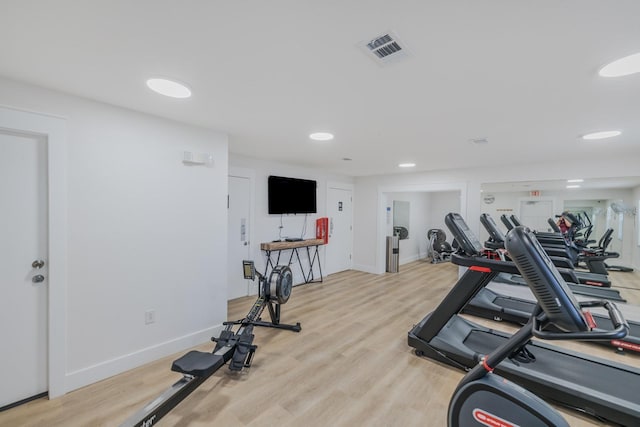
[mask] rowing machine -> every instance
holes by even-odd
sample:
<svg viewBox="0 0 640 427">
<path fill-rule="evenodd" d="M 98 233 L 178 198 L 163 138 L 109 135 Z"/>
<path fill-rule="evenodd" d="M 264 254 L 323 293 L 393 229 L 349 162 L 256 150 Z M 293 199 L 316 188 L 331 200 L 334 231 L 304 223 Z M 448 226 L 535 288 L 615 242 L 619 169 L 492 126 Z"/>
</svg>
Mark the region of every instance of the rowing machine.
<svg viewBox="0 0 640 427">
<path fill-rule="evenodd" d="M 254 326 L 259 326 L 290 330 L 296 332 L 301 330 L 301 324 L 289 325 L 280 323 L 280 307 L 290 299 L 293 281 L 292 271 L 286 266 L 277 266 L 267 278 L 256 271 L 253 261 L 243 261 L 244 279 L 253 280 L 257 277 L 259 282 L 258 297 L 245 318 L 236 321 L 224 322 L 225 328 L 218 337 L 211 338 L 216 344 L 213 352 L 190 351 L 172 363 L 172 371 L 183 373 L 183 377 L 159 396 L 123 422 L 120 427 L 151 427 L 219 369 L 228 362 L 230 371 L 240 371 L 246 367 L 250 367 L 257 346 L 252 344 L 254 338 L 253 331 Z M 262 321 L 261 317 L 264 307 L 268 308 L 271 322 Z M 235 325 L 240 325 L 236 331 L 232 329 Z"/>
</svg>

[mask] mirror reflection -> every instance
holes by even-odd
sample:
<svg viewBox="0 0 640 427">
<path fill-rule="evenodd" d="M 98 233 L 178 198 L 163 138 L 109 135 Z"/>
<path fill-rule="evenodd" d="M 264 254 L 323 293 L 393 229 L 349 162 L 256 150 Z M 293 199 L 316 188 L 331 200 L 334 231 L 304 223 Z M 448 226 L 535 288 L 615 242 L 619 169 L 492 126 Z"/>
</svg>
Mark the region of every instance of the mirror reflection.
<svg viewBox="0 0 640 427">
<path fill-rule="evenodd" d="M 394 200 L 393 203 L 393 234 L 399 237 L 400 240 L 409 239 L 410 210 L 410 202 L 406 201 Z"/>
<path fill-rule="evenodd" d="M 504 232 L 508 231 L 500 219 L 503 215 L 509 217 L 513 215 L 520 219 L 522 224 L 540 232 L 551 232 L 555 230 L 550 222 L 557 224 L 563 213 L 570 214 L 575 223 L 575 239 L 588 247 L 597 247 L 608 231 L 612 229 L 609 236 L 606 251 L 619 254 L 616 258 L 606 259 L 607 272 L 622 272 L 634 266 L 640 266 L 640 227 L 638 223 L 637 206 L 640 206 L 640 177 L 621 177 L 623 178 L 586 179 L 576 182 L 560 180 L 495 183 L 484 183 L 481 187 L 481 213 L 489 213 Z M 624 281 L 631 281 L 631 285 L 625 284 L 624 292 L 640 304 L 640 291 L 639 274 L 635 272 Z M 487 240 L 489 236 L 484 227 L 479 227 L 481 242 Z"/>
<path fill-rule="evenodd" d="M 611 288 L 599 288 L 598 290 L 618 292 L 624 302 L 617 302 L 629 322 L 634 325 L 630 343 L 640 336 L 640 252 L 640 226 L 638 211 L 640 207 L 640 177 L 623 177 L 625 178 L 585 179 L 575 183 L 566 180 L 490 183 L 482 183 L 480 196 L 481 214 L 490 214 L 500 231 L 506 234 L 507 228 L 500 217 L 514 218 L 523 224 L 537 231 L 539 242 L 559 237 L 555 232 L 563 218 L 568 218 L 567 223 L 562 225 L 568 227 L 573 234 L 570 240 L 560 236 L 560 243 L 568 241 L 576 245 L 579 258 L 576 263 L 571 262 L 568 266 L 579 281 L 586 275 L 593 274 L 584 257 L 588 250 L 598 251 L 600 247 L 605 246 L 607 254 L 618 254 L 614 257 L 601 260 L 602 276 L 611 283 Z M 595 348 L 587 346 L 585 350 L 606 358 L 633 365 L 640 364 L 640 351 L 625 350 L 624 360 L 611 348 Z M 478 229 L 480 241 L 491 243 L 486 228 L 482 225 Z M 608 298 L 584 297 L 578 298 L 595 299 Z"/>
<path fill-rule="evenodd" d="M 569 183 L 565 180 L 498 183 L 486 183 L 482 185 L 482 213 L 490 213 L 496 220 L 503 214 L 518 216 L 524 225 L 539 231 L 553 231 L 548 221 L 550 217 L 555 220 L 564 211 L 573 213 L 585 228 L 591 227 L 589 240 L 598 240 L 608 228 L 614 228 L 614 238 L 611 242 L 610 251 L 619 252 L 622 260 L 628 263 L 638 262 L 638 253 L 633 254 L 633 246 L 637 247 L 636 218 L 634 207 L 640 195 L 640 177 L 628 177 L 591 180 L 584 180 L 579 183 Z M 481 229 L 481 237 L 488 237 L 487 233 Z"/>
</svg>

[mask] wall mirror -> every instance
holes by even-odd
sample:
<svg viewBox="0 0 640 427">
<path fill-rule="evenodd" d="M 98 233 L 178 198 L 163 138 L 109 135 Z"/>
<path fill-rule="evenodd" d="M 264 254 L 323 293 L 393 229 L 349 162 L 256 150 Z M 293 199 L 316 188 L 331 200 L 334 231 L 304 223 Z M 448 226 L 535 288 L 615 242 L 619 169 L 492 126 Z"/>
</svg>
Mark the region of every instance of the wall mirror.
<svg viewBox="0 0 640 427">
<path fill-rule="evenodd" d="M 409 235 L 410 213 L 410 202 L 406 201 L 393 200 L 393 231 L 394 235 L 399 237 L 401 240 L 408 239 Z"/>
<path fill-rule="evenodd" d="M 622 177 L 624 178 L 585 179 L 581 182 L 571 183 L 566 180 L 517 182 L 486 183 L 481 185 L 481 192 L 478 196 L 481 213 L 487 213 L 491 215 L 500 229 L 506 233 L 506 228 L 500 219 L 501 215 L 517 215 L 524 225 L 546 232 L 549 227 L 542 219 L 548 220 L 565 211 L 581 216 L 580 223 L 591 225 L 590 246 L 596 246 L 609 228 L 614 230 L 606 251 L 619 253 L 619 257 L 606 260 L 608 276 L 612 283 L 612 289 L 617 290 L 626 303 L 619 303 L 628 308 L 627 313 L 635 313 L 640 305 L 640 282 L 636 280 L 640 263 L 640 221 L 639 217 L 640 203 L 640 177 Z M 622 361 L 616 353 L 609 348 L 604 349 L 598 356 Z M 488 238 L 488 234 L 481 223 L 478 228 L 480 242 L 485 242 Z M 630 268 L 634 268 L 636 272 L 624 272 Z M 536 217 L 540 217 L 540 221 L 536 222 Z"/>
<path fill-rule="evenodd" d="M 640 177 L 584 179 L 580 182 L 570 182 L 563 180 L 492 183 L 484 183 L 481 187 L 481 212 L 490 214 L 502 230 L 507 231 L 500 220 L 501 215 L 517 215 L 523 224 L 539 231 L 550 231 L 549 218 L 556 220 L 555 216 L 567 210 L 579 217 L 581 223 L 590 227 L 588 238 L 592 245 L 596 245 L 607 229 L 612 228 L 614 237 L 607 248 L 608 252 L 619 252 L 620 258 L 612 260 L 612 264 L 632 265 L 637 263 L 638 253 L 633 248 L 638 245 L 638 233 L 634 230 L 637 212 L 634 208 L 640 197 Z M 488 239 L 488 233 L 480 226 L 480 240 Z"/>
</svg>

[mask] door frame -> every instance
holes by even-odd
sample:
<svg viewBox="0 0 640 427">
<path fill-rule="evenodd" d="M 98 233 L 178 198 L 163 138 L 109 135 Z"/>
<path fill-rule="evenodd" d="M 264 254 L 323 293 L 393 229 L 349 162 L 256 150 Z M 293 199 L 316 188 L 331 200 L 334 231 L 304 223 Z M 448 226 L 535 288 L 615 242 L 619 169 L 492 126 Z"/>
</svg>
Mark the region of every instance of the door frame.
<svg viewBox="0 0 640 427">
<path fill-rule="evenodd" d="M 354 192 L 354 184 L 343 183 L 337 182 L 327 182 L 325 189 L 325 208 L 326 216 L 329 216 L 330 209 L 329 202 L 328 194 L 331 189 L 350 191 L 352 200 L 351 203 L 351 216 L 350 221 L 352 229 L 351 232 L 351 257 L 349 265 L 350 268 L 353 268 L 354 234 L 353 226 L 354 224 L 354 206 L 353 202 Z M 327 266 L 327 247 L 322 252 L 323 257 L 324 265 Z"/>
<path fill-rule="evenodd" d="M 558 202 L 556 197 L 540 196 L 532 196 L 528 197 L 522 197 L 518 198 L 517 216 L 522 219 L 522 204 L 529 202 L 551 202 L 552 212 L 552 217 L 555 212 L 558 212 Z M 544 231 L 543 229 L 538 231 Z"/>
<path fill-rule="evenodd" d="M 417 184 L 378 186 L 377 199 L 378 212 L 377 216 L 376 255 L 374 270 L 369 272 L 376 274 L 384 274 L 385 268 L 386 229 L 387 225 L 386 220 L 386 215 L 387 193 L 404 192 L 423 192 L 427 193 L 432 192 L 457 191 L 460 193 L 460 214 L 466 218 L 469 214 L 467 201 L 468 193 L 468 182 L 452 182 L 449 183 Z"/>
<path fill-rule="evenodd" d="M 4 131 L 41 137 L 45 139 L 47 155 L 48 238 L 48 260 L 49 264 L 48 291 L 48 355 L 47 359 L 48 391 L 49 399 L 66 394 L 66 354 L 67 350 L 66 315 L 68 268 L 68 253 L 67 240 L 68 232 L 67 199 L 68 195 L 67 176 L 67 159 L 66 118 L 7 106 L 0 104 L 0 129 Z"/>
<path fill-rule="evenodd" d="M 263 268 L 258 265 L 259 256 L 256 256 L 256 252 L 253 245 L 255 233 L 254 234 L 255 222 L 255 188 L 256 174 L 254 170 L 249 168 L 237 167 L 229 165 L 228 168 L 228 177 L 236 177 L 249 179 L 250 194 L 248 195 L 249 199 L 249 231 L 248 235 L 249 247 L 249 259 L 255 260 L 258 271 L 263 271 Z M 254 293 L 249 286 L 248 291 L 249 295 L 256 294 L 257 292 L 257 287 Z M 227 229 L 227 233 L 231 232 Z M 227 237 L 227 243 L 228 241 L 228 235 Z"/>
</svg>

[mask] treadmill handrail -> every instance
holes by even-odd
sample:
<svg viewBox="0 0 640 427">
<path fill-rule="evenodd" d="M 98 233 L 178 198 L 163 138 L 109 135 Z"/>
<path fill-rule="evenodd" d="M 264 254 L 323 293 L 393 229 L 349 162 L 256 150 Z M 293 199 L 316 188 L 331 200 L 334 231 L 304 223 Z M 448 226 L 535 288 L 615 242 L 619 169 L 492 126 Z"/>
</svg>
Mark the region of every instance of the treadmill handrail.
<svg viewBox="0 0 640 427">
<path fill-rule="evenodd" d="M 477 266 L 480 267 L 488 268 L 492 271 L 516 274 L 521 274 L 513 262 L 509 261 L 496 260 L 480 257 L 471 257 L 459 254 L 453 254 L 451 258 L 452 263 L 460 266 L 471 267 Z"/>
<path fill-rule="evenodd" d="M 580 307 L 603 307 L 607 310 L 609 317 L 613 324 L 614 328 L 613 330 L 594 329 L 589 331 L 579 332 L 560 332 L 546 331 L 542 330 L 546 322 L 540 320 L 537 316 L 533 316 L 533 323 L 532 332 L 535 337 L 547 340 L 585 340 L 589 341 L 621 339 L 627 336 L 629 332 L 629 327 L 628 323 L 614 302 L 603 300 L 598 301 L 585 301 L 579 302 Z"/>
</svg>

